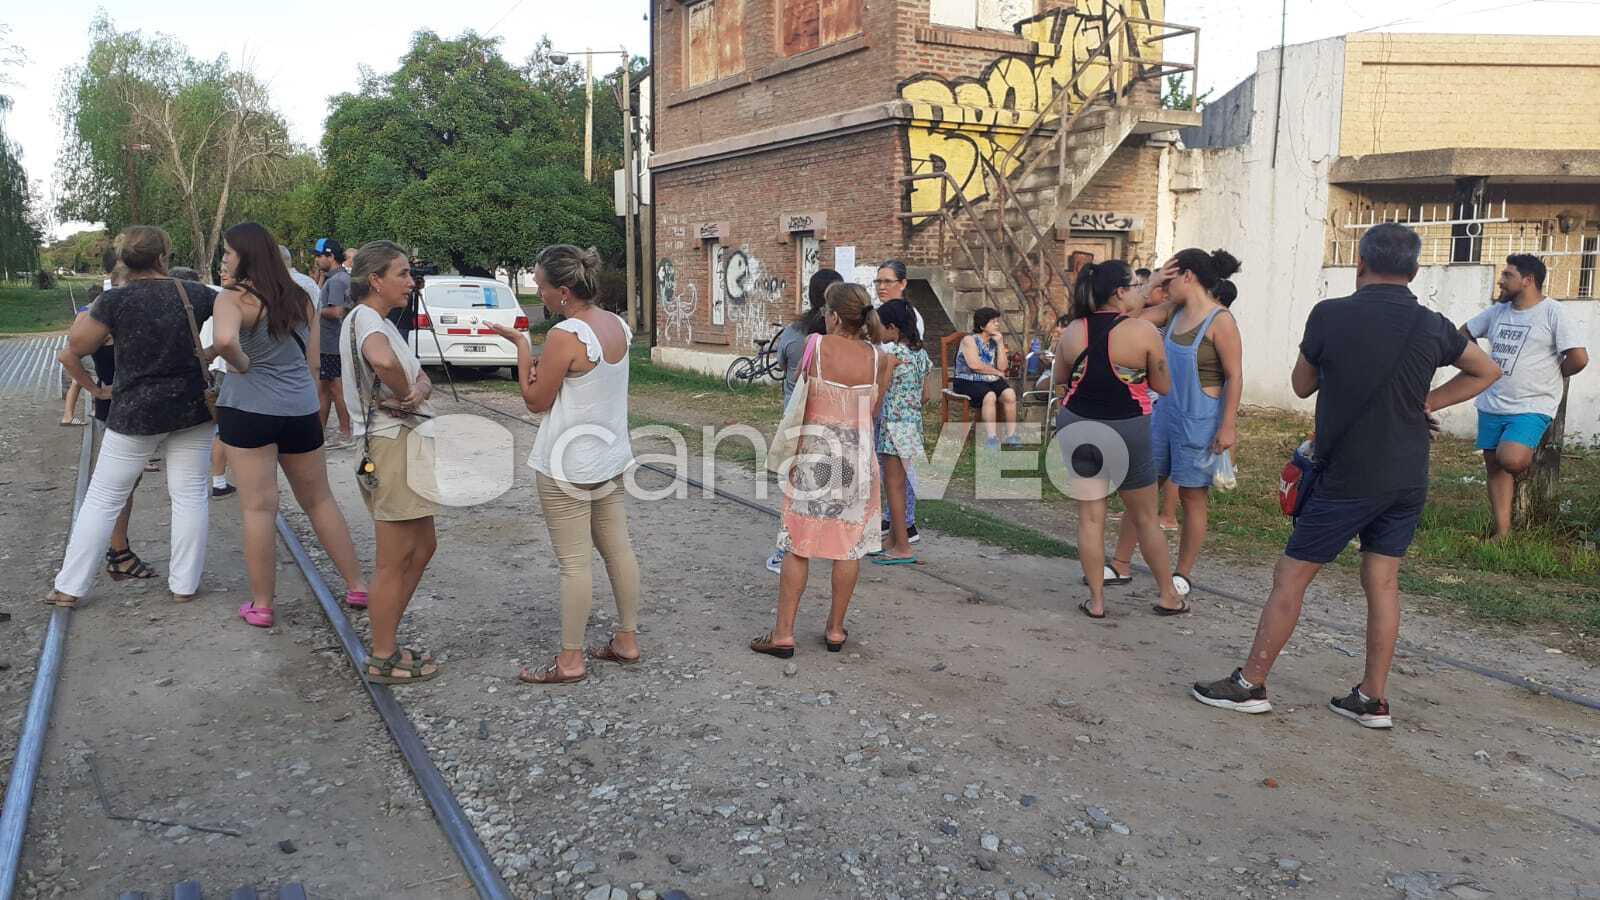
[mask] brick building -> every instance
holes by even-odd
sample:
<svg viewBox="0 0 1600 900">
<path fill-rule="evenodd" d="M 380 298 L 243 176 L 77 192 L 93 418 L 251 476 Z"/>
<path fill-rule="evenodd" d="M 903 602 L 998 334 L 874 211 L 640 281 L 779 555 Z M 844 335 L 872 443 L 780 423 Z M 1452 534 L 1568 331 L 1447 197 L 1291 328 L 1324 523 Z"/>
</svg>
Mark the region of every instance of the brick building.
<svg viewBox="0 0 1600 900">
<path fill-rule="evenodd" d="M 1164 32 L 1160 0 L 865 0 L 655 0 L 654 109 L 651 166 L 655 202 L 656 358 L 663 363 L 717 374 L 798 311 L 811 272 L 828 266 L 867 286 L 879 261 L 899 257 L 912 268 L 912 296 L 933 338 L 966 325 L 977 306 L 1000 306 L 1018 339 L 1062 302 L 1075 263 L 1091 257 L 1153 262 L 1171 228 L 1158 203 L 1176 128 L 1200 121 L 1194 113 L 1161 109 L 1159 79 L 1165 73 L 1148 39 Z"/>
</svg>

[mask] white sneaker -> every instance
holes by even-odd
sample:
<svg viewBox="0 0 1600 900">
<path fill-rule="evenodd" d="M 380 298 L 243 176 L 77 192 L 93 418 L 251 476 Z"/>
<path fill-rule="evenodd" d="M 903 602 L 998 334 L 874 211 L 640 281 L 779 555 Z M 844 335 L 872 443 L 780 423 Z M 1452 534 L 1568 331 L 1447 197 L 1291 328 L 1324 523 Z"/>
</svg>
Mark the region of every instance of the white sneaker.
<svg viewBox="0 0 1600 900">
<path fill-rule="evenodd" d="M 782 568 L 782 563 L 786 553 L 782 550 L 778 549 L 767 559 L 765 565 L 768 570 L 775 574 L 781 574 Z"/>
</svg>

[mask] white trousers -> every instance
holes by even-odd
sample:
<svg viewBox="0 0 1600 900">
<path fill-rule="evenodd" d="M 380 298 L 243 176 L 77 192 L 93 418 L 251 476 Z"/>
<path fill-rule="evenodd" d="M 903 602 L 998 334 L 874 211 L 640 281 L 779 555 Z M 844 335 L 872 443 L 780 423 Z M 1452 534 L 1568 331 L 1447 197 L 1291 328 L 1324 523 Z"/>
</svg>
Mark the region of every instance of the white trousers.
<svg viewBox="0 0 1600 900">
<path fill-rule="evenodd" d="M 86 596 L 104 563 L 114 525 L 145 466 L 164 444 L 166 478 L 171 504 L 171 527 L 169 564 L 169 587 L 173 594 L 189 595 L 197 592 L 202 574 L 209 526 L 210 455 L 214 426 L 209 422 L 185 430 L 158 435 L 125 435 L 107 430 L 54 587 L 57 591 L 77 598 Z"/>
</svg>

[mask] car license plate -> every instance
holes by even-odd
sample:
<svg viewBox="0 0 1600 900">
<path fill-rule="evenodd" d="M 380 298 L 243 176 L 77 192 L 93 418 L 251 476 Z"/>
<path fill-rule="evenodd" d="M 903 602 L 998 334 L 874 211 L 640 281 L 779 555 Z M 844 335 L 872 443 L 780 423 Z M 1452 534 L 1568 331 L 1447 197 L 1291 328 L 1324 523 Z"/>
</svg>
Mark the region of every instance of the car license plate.
<svg viewBox="0 0 1600 900">
<path fill-rule="evenodd" d="M 488 350 L 488 346 L 484 344 L 466 344 L 461 346 L 462 351 L 468 353 L 486 353 Z"/>
</svg>

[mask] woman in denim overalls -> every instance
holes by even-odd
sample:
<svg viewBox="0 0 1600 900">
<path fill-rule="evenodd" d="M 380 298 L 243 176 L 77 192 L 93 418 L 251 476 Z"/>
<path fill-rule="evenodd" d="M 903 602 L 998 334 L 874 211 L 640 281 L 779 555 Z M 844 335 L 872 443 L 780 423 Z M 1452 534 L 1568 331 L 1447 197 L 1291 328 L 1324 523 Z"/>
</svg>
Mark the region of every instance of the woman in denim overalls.
<svg viewBox="0 0 1600 900">
<path fill-rule="evenodd" d="M 1237 440 L 1236 420 L 1242 391 L 1242 341 L 1236 321 L 1226 310 L 1237 294 L 1228 278 L 1240 268 L 1240 262 L 1224 250 L 1209 253 L 1194 247 L 1180 252 L 1144 286 L 1146 292 L 1164 286 L 1170 302 L 1145 309 L 1141 316 L 1166 330 L 1164 342 L 1174 390 L 1156 401 L 1152 418 L 1152 453 L 1158 477 L 1177 484 L 1184 514 L 1179 553 L 1172 581 L 1179 594 L 1187 596 L 1192 586 L 1190 577 L 1207 534 L 1209 493 L 1214 456 L 1232 448 Z M 1116 560 L 1129 559 L 1137 535 L 1125 530 L 1119 538 Z M 1115 570 L 1116 584 L 1131 576 Z"/>
</svg>

